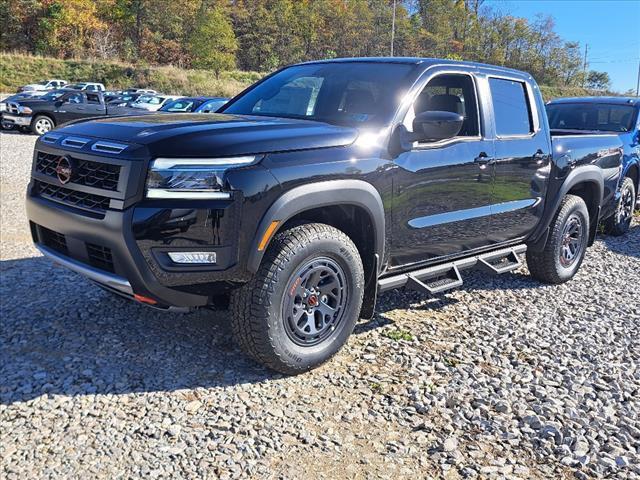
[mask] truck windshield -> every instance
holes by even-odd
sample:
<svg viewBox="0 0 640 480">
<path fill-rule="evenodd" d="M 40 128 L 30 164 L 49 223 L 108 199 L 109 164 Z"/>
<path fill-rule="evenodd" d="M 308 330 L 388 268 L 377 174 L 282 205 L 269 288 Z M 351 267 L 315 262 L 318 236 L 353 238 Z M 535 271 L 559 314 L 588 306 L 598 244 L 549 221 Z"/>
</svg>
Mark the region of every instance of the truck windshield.
<svg viewBox="0 0 640 480">
<path fill-rule="evenodd" d="M 387 124 L 393 115 L 402 93 L 409 88 L 416 71 L 415 65 L 395 63 L 353 62 L 337 62 L 294 66 L 285 69 L 266 79 L 244 94 L 231 101 L 229 105 L 219 110 L 223 113 L 255 115 L 315 120 L 337 125 L 356 126 L 381 126 Z"/>
<path fill-rule="evenodd" d="M 583 130 L 588 131 L 627 132 L 633 129 L 635 118 L 635 108 L 631 105 L 584 103 L 559 103 L 547 105 L 547 112 L 551 130 Z"/>
<path fill-rule="evenodd" d="M 48 101 L 52 101 L 56 100 L 64 94 L 67 93 L 64 91 L 54 91 L 46 94 L 41 97 L 39 97 L 43 100 Z"/>
</svg>

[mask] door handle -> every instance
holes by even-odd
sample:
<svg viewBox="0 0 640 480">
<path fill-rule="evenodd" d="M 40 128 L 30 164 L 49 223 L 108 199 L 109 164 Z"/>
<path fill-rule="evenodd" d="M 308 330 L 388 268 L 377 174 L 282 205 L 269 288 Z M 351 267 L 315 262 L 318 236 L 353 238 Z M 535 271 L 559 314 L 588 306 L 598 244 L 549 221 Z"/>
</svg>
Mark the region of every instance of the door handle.
<svg viewBox="0 0 640 480">
<path fill-rule="evenodd" d="M 487 165 L 491 165 L 495 163 L 495 159 L 491 157 L 489 157 L 485 152 L 482 152 L 474 159 L 474 163 L 478 164 L 481 169 L 485 169 Z"/>
</svg>

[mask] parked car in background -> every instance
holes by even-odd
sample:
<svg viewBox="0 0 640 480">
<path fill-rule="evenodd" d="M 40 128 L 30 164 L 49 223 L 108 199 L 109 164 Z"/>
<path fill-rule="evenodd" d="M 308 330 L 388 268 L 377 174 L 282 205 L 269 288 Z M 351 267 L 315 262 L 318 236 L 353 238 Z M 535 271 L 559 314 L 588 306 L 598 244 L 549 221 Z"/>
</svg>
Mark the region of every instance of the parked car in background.
<svg viewBox="0 0 640 480">
<path fill-rule="evenodd" d="M 68 82 L 64 80 L 54 79 L 46 80 L 39 82 L 22 86 L 18 88 L 18 93 L 23 92 L 29 92 L 36 93 L 41 92 L 45 93 L 48 91 L 57 89 L 62 88 L 66 86 Z"/>
<path fill-rule="evenodd" d="M 203 113 L 212 113 L 216 111 L 221 107 L 228 102 L 229 99 L 220 97 L 183 97 L 167 103 L 157 110 L 160 112 L 170 112 L 177 113 L 181 112 L 186 113 L 192 112 Z"/>
<path fill-rule="evenodd" d="M 550 127 L 554 135 L 583 135 L 616 134 L 622 141 L 624 152 L 619 188 L 614 200 L 616 213 L 604 222 L 605 232 L 614 235 L 622 235 L 628 230 L 632 219 L 634 206 L 640 199 L 640 97 L 577 97 L 559 99 L 549 102 L 546 106 Z"/>
<path fill-rule="evenodd" d="M 77 91 L 64 89 L 54 91 L 38 99 L 23 99 L 7 103 L 7 112 L 3 113 L 3 123 L 19 127 L 23 130 L 30 130 L 38 135 L 43 135 L 57 126 L 70 121 L 84 118 L 128 113 L 126 109 L 122 109 L 106 105 L 100 92 Z"/>
<path fill-rule="evenodd" d="M 144 94 L 138 93 L 123 93 L 114 97 L 112 96 L 105 96 L 105 102 L 113 106 L 126 107 L 130 106 L 134 102 Z"/>
<path fill-rule="evenodd" d="M 74 90 L 99 92 L 103 92 L 106 90 L 104 85 L 102 83 L 88 82 L 81 82 L 68 85 L 65 88 Z"/>
<path fill-rule="evenodd" d="M 221 108 L 229 102 L 230 98 L 222 97 L 214 97 L 209 100 L 203 103 L 198 107 L 196 108 L 195 113 L 215 113 Z"/>
<path fill-rule="evenodd" d="M 222 296 L 231 296 L 231 331 L 238 345 L 256 360 L 282 373 L 297 374 L 318 366 L 336 354 L 350 336 L 358 318 L 372 318 L 378 293 L 404 287 L 432 296 L 463 284 L 463 269 L 477 268 L 498 275 L 521 267 L 520 255 L 525 253 L 531 275 L 544 282 L 558 284 L 573 279 L 594 239 L 599 220 L 613 213 L 607 204 L 617 188 L 623 145 L 617 135 L 551 136 L 540 91 L 531 75 L 511 69 L 453 60 L 402 58 L 341 59 L 290 66 L 268 76 L 221 108 L 223 115 L 151 115 L 75 122 L 37 140 L 26 204 L 34 242 L 44 256 L 93 280 L 115 294 L 161 309 L 182 311 L 211 305 Z M 99 182 L 80 173 L 95 168 Z"/>
<path fill-rule="evenodd" d="M 172 95 L 145 95 L 147 94 L 141 96 L 135 101 L 130 104 L 130 108 L 143 110 L 148 111 L 156 111 L 166 104 L 181 97 L 180 96 Z"/>
<path fill-rule="evenodd" d="M 122 93 L 132 93 L 145 94 L 149 94 L 153 95 L 157 94 L 157 91 L 152 89 L 136 88 L 129 88 L 124 90 L 123 89 Z"/>
</svg>

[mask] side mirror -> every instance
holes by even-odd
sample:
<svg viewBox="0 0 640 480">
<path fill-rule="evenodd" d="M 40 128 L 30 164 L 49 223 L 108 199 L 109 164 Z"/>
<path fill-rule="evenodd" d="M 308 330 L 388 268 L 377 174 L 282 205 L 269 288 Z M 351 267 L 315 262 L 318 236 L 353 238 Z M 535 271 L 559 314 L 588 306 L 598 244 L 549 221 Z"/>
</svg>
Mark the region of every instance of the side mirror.
<svg viewBox="0 0 640 480">
<path fill-rule="evenodd" d="M 427 111 L 417 114 L 413 121 L 413 141 L 437 141 L 452 138 L 458 135 L 462 127 L 464 120 L 463 116 L 456 113 L 445 111 Z"/>
</svg>

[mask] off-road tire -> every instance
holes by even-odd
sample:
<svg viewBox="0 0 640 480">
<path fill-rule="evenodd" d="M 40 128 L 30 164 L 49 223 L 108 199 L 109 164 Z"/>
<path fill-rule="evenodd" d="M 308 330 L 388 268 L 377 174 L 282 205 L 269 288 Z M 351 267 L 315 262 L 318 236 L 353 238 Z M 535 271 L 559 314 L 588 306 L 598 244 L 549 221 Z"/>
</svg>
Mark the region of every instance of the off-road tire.
<svg viewBox="0 0 640 480">
<path fill-rule="evenodd" d="M 613 236 L 620 236 L 625 234 L 629 230 L 633 215 L 633 211 L 635 206 L 636 196 L 635 186 L 633 181 L 630 177 L 625 177 L 621 187 L 621 195 L 616 207 L 615 213 L 604 222 L 604 232 Z"/>
<path fill-rule="evenodd" d="M 558 284 L 568 281 L 576 274 L 584 258 L 589 239 L 590 228 L 589 223 L 589 214 L 584 200 L 578 196 L 567 195 L 563 200 L 550 226 L 550 232 L 545 245 L 542 251 L 527 250 L 526 257 L 527 265 L 532 276 L 536 279 L 545 283 Z M 565 229 L 569 222 L 573 222 L 577 218 L 580 223 L 580 250 L 571 264 L 566 266 L 562 264 L 561 258 Z"/>
<path fill-rule="evenodd" d="M 231 296 L 232 330 L 234 339 L 241 349 L 254 359 L 272 369 L 285 374 L 298 374 L 317 367 L 332 357 L 346 342 L 353 330 L 361 308 L 364 286 L 364 273 L 361 259 L 355 245 L 345 233 L 326 224 L 309 223 L 296 226 L 277 234 L 272 241 L 254 278 L 247 284 L 233 292 Z M 343 283 L 347 286 L 342 315 L 332 329 L 327 330 L 329 336 L 313 346 L 297 344 L 292 338 L 283 313 L 293 291 L 290 283 L 296 279 L 300 270 L 316 259 L 327 259 L 340 267 L 343 273 Z"/>
<path fill-rule="evenodd" d="M 49 116 L 45 115 L 38 115 L 31 121 L 31 131 L 37 135 L 42 135 L 46 133 L 55 127 L 55 123 Z M 47 121 L 50 127 L 47 131 L 41 129 L 39 125 L 43 124 Z"/>
</svg>

